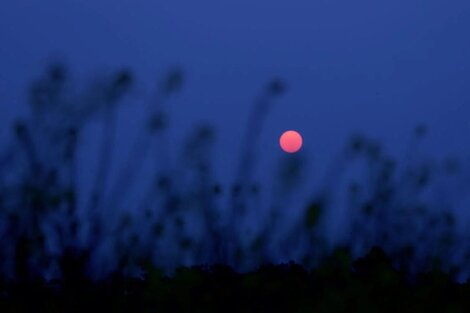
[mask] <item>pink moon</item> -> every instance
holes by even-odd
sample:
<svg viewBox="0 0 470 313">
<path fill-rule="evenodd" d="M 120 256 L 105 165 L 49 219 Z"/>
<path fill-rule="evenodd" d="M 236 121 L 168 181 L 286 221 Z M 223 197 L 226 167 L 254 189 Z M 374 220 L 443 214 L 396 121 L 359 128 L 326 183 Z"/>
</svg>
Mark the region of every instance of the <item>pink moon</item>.
<svg viewBox="0 0 470 313">
<path fill-rule="evenodd" d="M 303 142 L 302 136 L 296 131 L 292 130 L 288 130 L 283 133 L 280 138 L 279 141 L 282 150 L 288 153 L 294 153 L 300 150 L 302 146 Z"/>
</svg>

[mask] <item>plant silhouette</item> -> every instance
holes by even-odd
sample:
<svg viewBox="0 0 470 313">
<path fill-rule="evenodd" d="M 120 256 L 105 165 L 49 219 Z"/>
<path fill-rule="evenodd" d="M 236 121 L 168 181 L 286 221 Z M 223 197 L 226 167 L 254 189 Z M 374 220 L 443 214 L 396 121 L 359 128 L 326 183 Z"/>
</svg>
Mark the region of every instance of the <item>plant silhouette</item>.
<svg viewBox="0 0 470 313">
<path fill-rule="evenodd" d="M 452 207 L 459 199 L 428 199 L 435 190 L 435 181 L 451 179 L 467 187 L 462 162 L 455 158 L 441 160 L 419 157 L 412 151 L 426 135 L 426 128 L 419 125 L 411 136 L 410 152 L 401 163 L 388 155 L 379 142 L 362 135 L 353 135 L 327 171 L 321 187 L 311 191 L 310 197 L 298 219 L 287 223 L 280 212 L 296 197 L 296 187 L 303 183 L 309 164 L 306 155 L 289 155 L 279 161 L 279 168 L 273 178 L 273 196 L 266 210 L 260 210 L 259 196 L 266 186 L 256 184 L 252 176 L 258 157 L 255 147 L 262 132 L 264 121 L 275 101 L 288 90 L 281 79 L 272 80 L 261 91 L 252 108 L 232 185 L 219 184 L 212 168 L 217 131 L 210 123 L 197 123 L 182 143 L 176 169 L 171 166 L 160 147 L 168 134 L 171 118 L 167 109 L 168 101 L 184 87 L 184 73 L 179 69 L 171 69 L 157 85 L 157 98 L 144 107 L 146 118 L 127 154 L 122 168 L 114 175 L 112 165 L 117 149 L 117 112 L 132 94 L 135 78 L 131 70 L 122 70 L 96 81 L 80 92 L 76 91 L 68 69 L 63 64 L 52 64 L 40 78 L 32 83 L 29 90 L 30 115 L 13 124 L 11 141 L 2 148 L 0 158 L 0 255 L 1 312 L 9 312 L 34 309 L 47 312 L 82 311 L 89 307 L 116 311 L 169 312 L 272 311 L 295 312 L 463 312 L 469 309 L 468 284 L 456 284 L 456 279 L 467 275 L 470 252 L 466 233 L 458 230 Z M 78 152 L 87 144 L 83 139 L 84 130 L 93 121 L 102 126 L 96 169 L 88 193 L 78 182 Z M 346 207 L 349 215 L 343 236 L 334 244 L 325 232 L 329 213 L 337 205 Z M 245 225 L 253 210 L 268 212 L 249 237 L 245 235 Z M 125 207 L 135 187 L 144 195 L 131 203 L 131 211 Z M 144 166 L 146 160 L 159 160 L 149 171 Z M 142 171 L 150 177 L 148 185 L 139 181 Z M 280 256 L 294 261 L 287 264 L 277 264 Z"/>
</svg>

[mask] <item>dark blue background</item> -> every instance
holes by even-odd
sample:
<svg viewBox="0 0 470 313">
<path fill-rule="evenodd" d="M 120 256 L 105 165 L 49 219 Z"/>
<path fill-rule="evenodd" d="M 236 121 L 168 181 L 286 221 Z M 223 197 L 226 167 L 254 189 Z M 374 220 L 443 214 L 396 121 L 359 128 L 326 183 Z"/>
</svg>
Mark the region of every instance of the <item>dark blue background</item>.
<svg viewBox="0 0 470 313">
<path fill-rule="evenodd" d="M 466 157 L 468 153 L 470 83 L 470 2 L 466 0 L 358 0 L 290 0 L 187 1 L 83 0 L 2 0 L 0 4 L 0 75 L 1 137 L 7 138 L 9 124 L 13 118 L 26 112 L 25 85 L 41 71 L 48 61 L 58 59 L 65 60 L 80 80 L 85 81 L 99 73 L 127 66 L 134 70 L 138 78 L 132 102 L 143 102 L 151 98 L 154 81 L 173 65 L 181 65 L 187 75 L 183 92 L 171 101 L 172 124 L 169 150 L 174 155 L 178 154 L 179 143 L 195 121 L 209 121 L 217 127 L 218 137 L 215 162 L 219 177 L 223 181 L 233 173 L 234 157 L 240 149 L 240 137 L 255 97 L 267 81 L 274 77 L 285 79 L 289 92 L 278 101 L 267 119 L 258 148 L 261 154 L 257 175 L 262 181 L 267 180 L 277 158 L 282 154 L 278 146 L 278 137 L 285 129 L 296 129 L 304 135 L 304 150 L 312 164 L 309 168 L 310 177 L 317 177 L 333 154 L 340 149 L 351 132 L 363 132 L 383 142 L 390 153 L 399 157 L 405 153 L 412 130 L 420 122 L 430 127 L 429 135 L 421 148 L 423 152 L 439 156 L 454 154 Z M 122 127 L 119 137 L 123 151 L 142 121 L 138 105 L 124 105 L 120 117 Z M 88 131 L 90 145 L 82 151 L 81 179 L 85 182 L 93 173 L 93 168 L 88 166 L 93 154 L 93 132 L 98 131 L 91 125 Z"/>
</svg>

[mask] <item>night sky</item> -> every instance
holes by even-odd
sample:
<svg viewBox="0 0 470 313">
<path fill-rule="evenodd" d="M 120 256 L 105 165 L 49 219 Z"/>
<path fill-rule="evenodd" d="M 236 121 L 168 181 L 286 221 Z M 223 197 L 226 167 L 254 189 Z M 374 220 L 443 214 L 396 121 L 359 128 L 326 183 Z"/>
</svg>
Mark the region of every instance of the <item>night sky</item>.
<svg viewBox="0 0 470 313">
<path fill-rule="evenodd" d="M 141 122 L 141 113 L 137 104 L 151 99 L 155 81 L 173 66 L 180 66 L 186 75 L 183 91 L 173 98 L 170 104 L 172 120 L 169 150 L 175 156 L 182 139 L 195 123 L 206 120 L 217 128 L 217 147 L 214 160 L 219 179 L 226 182 L 234 172 L 235 156 L 240 149 L 240 140 L 254 100 L 266 83 L 274 78 L 281 78 L 287 84 L 287 91 L 275 104 L 268 117 L 257 149 L 260 157 L 256 175 L 260 181 L 267 182 L 277 159 L 284 154 L 278 147 L 278 138 L 286 129 L 295 129 L 302 133 L 304 141 L 302 153 L 308 156 L 310 178 L 319 178 L 319 173 L 352 133 L 361 132 L 380 140 L 391 155 L 402 156 L 408 147 L 410 135 L 417 124 L 429 126 L 429 134 L 421 148 L 423 153 L 440 156 L 455 155 L 466 157 L 470 151 L 467 141 L 470 134 L 469 113 L 470 83 L 470 2 L 466 0 L 398 0 L 388 1 L 366 0 L 292 0 L 185 1 L 83 0 L 3 0 L 0 4 L 0 137 L 6 140 L 11 120 L 27 112 L 25 90 L 28 82 L 40 74 L 49 61 L 62 60 L 68 64 L 79 85 L 100 73 L 126 67 L 133 70 L 137 78 L 134 97 L 122 106 L 120 138 L 123 151 Z M 84 182 L 93 171 L 86 161 L 93 153 L 93 133 L 99 131 L 92 126 L 88 130 L 90 148 L 82 152 L 84 168 L 81 174 Z M 306 184 L 304 193 L 311 188 Z"/>
</svg>

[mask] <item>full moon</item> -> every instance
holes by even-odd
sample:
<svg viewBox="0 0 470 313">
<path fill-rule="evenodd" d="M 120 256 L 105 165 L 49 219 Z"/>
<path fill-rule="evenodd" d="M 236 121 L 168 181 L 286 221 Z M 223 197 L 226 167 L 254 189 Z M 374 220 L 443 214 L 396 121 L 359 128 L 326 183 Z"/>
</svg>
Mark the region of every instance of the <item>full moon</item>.
<svg viewBox="0 0 470 313">
<path fill-rule="evenodd" d="M 303 142 L 302 137 L 297 131 L 292 130 L 288 130 L 283 133 L 280 138 L 279 141 L 282 150 L 288 153 L 294 153 L 300 150 L 301 147 Z"/>
</svg>

